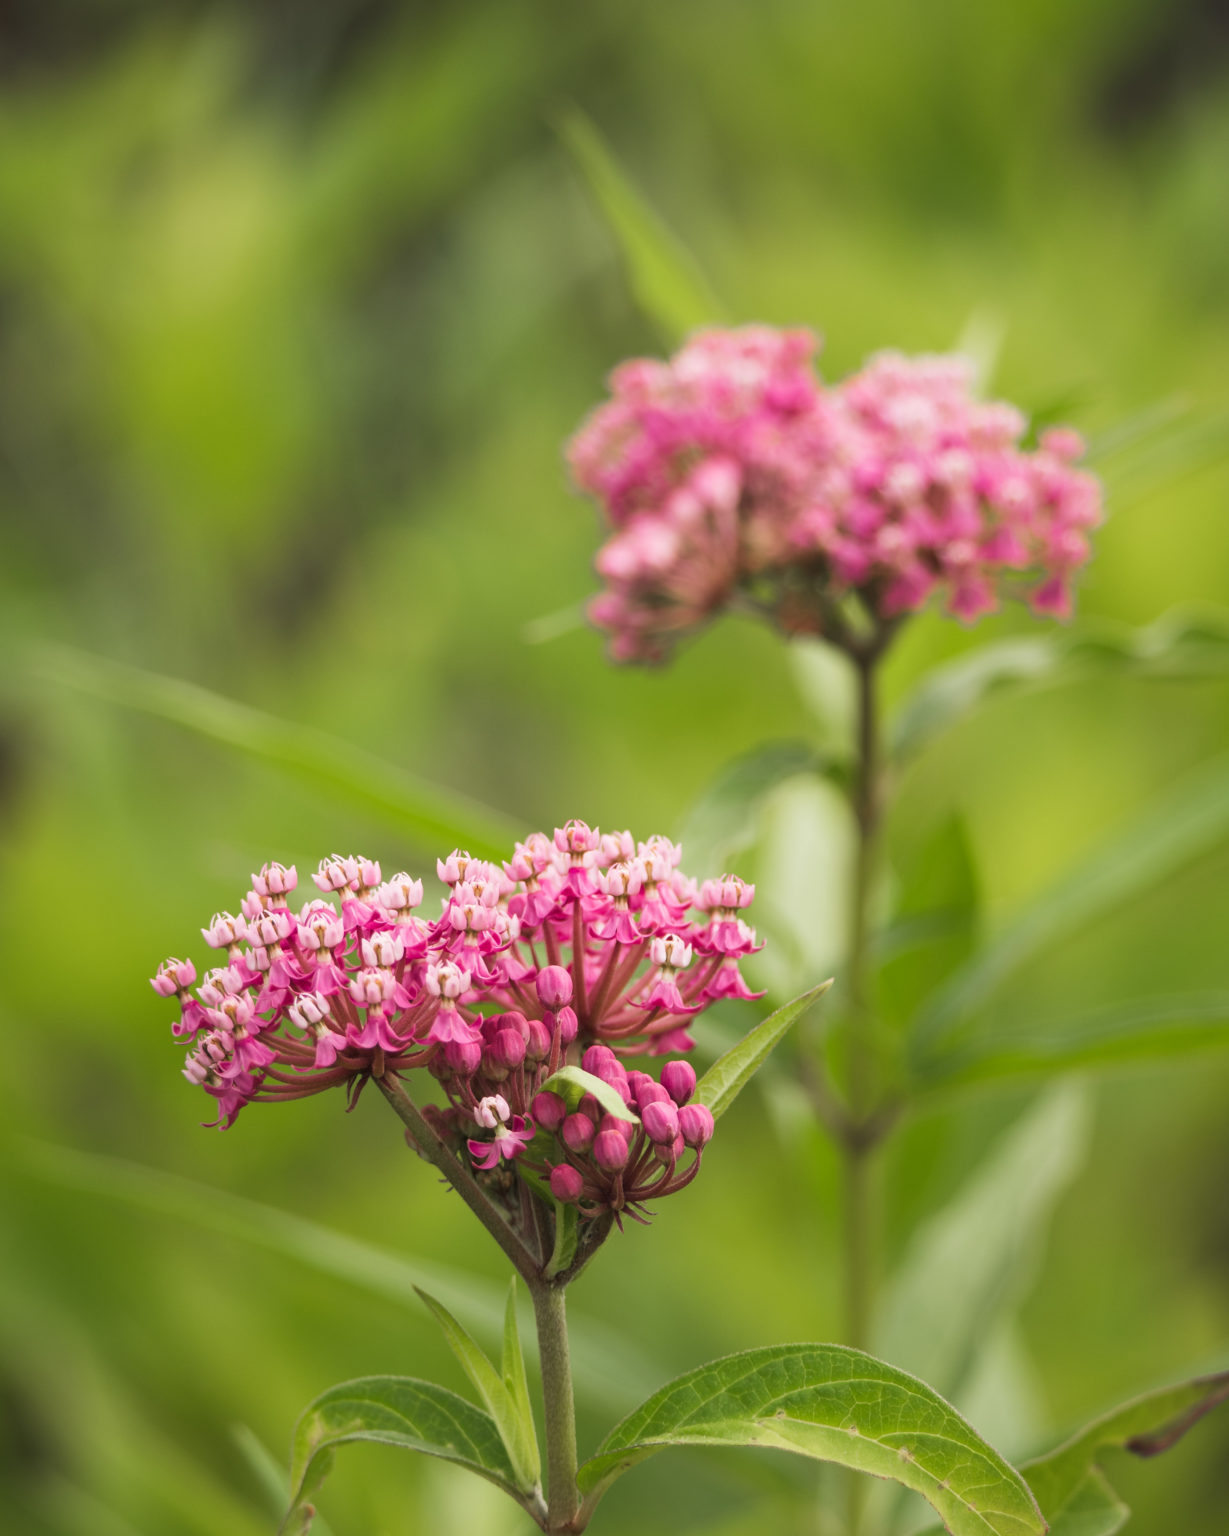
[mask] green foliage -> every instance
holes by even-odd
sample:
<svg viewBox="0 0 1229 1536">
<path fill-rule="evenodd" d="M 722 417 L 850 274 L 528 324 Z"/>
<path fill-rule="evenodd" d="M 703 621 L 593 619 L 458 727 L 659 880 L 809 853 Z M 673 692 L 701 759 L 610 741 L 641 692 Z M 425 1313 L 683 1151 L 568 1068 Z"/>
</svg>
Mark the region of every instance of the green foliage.
<svg viewBox="0 0 1229 1536">
<path fill-rule="evenodd" d="M 635 300 L 659 331 L 664 344 L 672 348 L 692 329 L 722 321 L 725 312 L 695 258 L 646 202 L 615 159 L 591 121 L 575 107 L 560 116 L 559 130 L 585 178 L 620 249 Z"/>
<path fill-rule="evenodd" d="M 563 1098 L 570 1109 L 574 1110 L 586 1094 L 594 1097 L 606 1112 L 629 1123 L 638 1123 L 638 1118 L 612 1086 L 596 1076 L 575 1065 L 566 1065 L 547 1078 L 539 1091 L 551 1091 Z"/>
<path fill-rule="evenodd" d="M 417 845 L 430 852 L 461 845 L 484 857 L 505 857 L 523 829 L 498 813 L 383 762 L 343 739 L 279 718 L 189 683 L 62 647 L 45 647 L 39 652 L 35 670 L 41 679 L 155 716 L 274 765 L 365 810 L 374 811 L 412 837 Z"/>
<path fill-rule="evenodd" d="M 578 1481 L 592 1502 L 620 1473 L 668 1446 L 755 1446 L 779 1449 L 887 1478 L 919 1492 L 935 1507 L 954 1536 L 1040 1536 L 1046 1527 L 1022 1478 L 925 1384 L 864 1354 L 832 1345 L 782 1345 L 736 1354 L 696 1369 L 661 1389 L 606 1437 L 595 1456 L 581 1467 Z"/>
<path fill-rule="evenodd" d="M 479 1395 L 498 1431 L 514 1473 L 517 1487 L 527 1494 L 537 1486 L 541 1473 L 541 1461 L 524 1372 L 516 1321 L 515 1278 L 507 1306 L 504 1345 L 504 1371 L 497 1371 L 477 1344 L 442 1305 L 420 1288 L 418 1294 L 439 1324 L 450 1346 Z"/>
<path fill-rule="evenodd" d="M 723 1115 L 791 1027 L 829 990 L 833 983 L 830 979 L 814 987 L 772 1013 L 715 1061 L 698 1081 L 693 1101 L 709 1108 L 715 1119 Z"/>
<path fill-rule="evenodd" d="M 307 1527 L 295 1523 L 330 1469 L 334 1449 L 341 1444 L 365 1441 L 396 1446 L 457 1463 L 494 1483 L 527 1508 L 531 1502 L 517 1485 L 517 1477 L 492 1416 L 440 1386 L 406 1377 L 374 1376 L 339 1384 L 314 1399 L 301 1417 L 294 1436 L 291 1476 L 291 1506 L 281 1529 L 286 1536 Z"/>
</svg>

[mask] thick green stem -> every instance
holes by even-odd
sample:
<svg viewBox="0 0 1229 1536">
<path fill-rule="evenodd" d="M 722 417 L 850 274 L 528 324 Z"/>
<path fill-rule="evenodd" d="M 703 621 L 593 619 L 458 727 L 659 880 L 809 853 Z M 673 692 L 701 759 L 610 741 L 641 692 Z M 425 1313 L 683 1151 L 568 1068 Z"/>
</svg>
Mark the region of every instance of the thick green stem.
<svg viewBox="0 0 1229 1536">
<path fill-rule="evenodd" d="M 535 1311 L 543 1389 L 547 1460 L 547 1533 L 575 1532 L 583 1528 L 579 1519 L 581 1499 L 577 1485 L 577 1449 L 574 1402 L 563 1285 L 539 1281 L 530 1286 Z"/>
</svg>

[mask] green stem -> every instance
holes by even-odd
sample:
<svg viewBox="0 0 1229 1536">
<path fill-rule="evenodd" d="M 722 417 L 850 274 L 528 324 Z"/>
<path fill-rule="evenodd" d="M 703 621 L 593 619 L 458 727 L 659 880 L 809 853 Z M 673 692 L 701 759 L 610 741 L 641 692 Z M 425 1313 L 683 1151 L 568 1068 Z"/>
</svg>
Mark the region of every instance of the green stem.
<svg viewBox="0 0 1229 1536">
<path fill-rule="evenodd" d="M 549 1533 L 575 1532 L 584 1528 L 580 1516 L 580 1496 L 577 1484 L 577 1449 L 574 1402 L 563 1285 L 538 1280 L 530 1285 L 536 1320 L 544 1400 L 547 1461 L 547 1521 L 544 1529 Z"/>
<path fill-rule="evenodd" d="M 452 1153 L 427 1122 L 397 1078 L 386 1075 L 374 1079 L 381 1092 L 410 1132 L 416 1147 L 437 1168 L 492 1235 L 523 1279 L 532 1287 L 538 1279 L 538 1262 L 532 1252 L 511 1227 L 466 1166 Z"/>
</svg>

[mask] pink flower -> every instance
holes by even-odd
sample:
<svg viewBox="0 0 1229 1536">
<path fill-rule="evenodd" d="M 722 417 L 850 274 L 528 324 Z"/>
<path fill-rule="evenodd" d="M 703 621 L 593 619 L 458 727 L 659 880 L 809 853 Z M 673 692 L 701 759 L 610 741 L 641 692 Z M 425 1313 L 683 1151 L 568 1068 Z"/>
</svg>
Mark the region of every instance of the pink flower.
<svg viewBox="0 0 1229 1536">
<path fill-rule="evenodd" d="M 1025 419 L 1009 404 L 980 402 L 971 393 L 969 365 L 961 358 L 880 353 L 859 373 L 833 387 L 823 387 L 809 365 L 817 342 L 809 333 L 756 326 L 695 334 L 669 362 L 642 360 L 621 365 L 611 377 L 612 398 L 593 413 L 568 447 L 574 479 L 602 507 L 612 530 L 595 563 L 607 589 L 590 606 L 592 620 L 608 631 L 615 660 L 656 661 L 744 590 L 785 629 L 843 638 L 836 602 L 852 588 L 872 614 L 884 620 L 921 607 L 939 590 L 950 612 L 970 623 L 1022 586 L 1037 612 L 1065 617 L 1071 606 L 1071 578 L 1090 556 L 1085 531 L 1102 521 L 1100 487 L 1094 478 L 1073 468 L 1083 443 L 1069 428 L 1049 428 L 1034 451 L 1022 447 Z"/>
<path fill-rule="evenodd" d="M 474 1121 L 481 1127 L 494 1130 L 494 1138 L 491 1142 L 470 1138 L 466 1144 L 475 1163 L 482 1170 L 491 1170 L 502 1160 L 512 1161 L 521 1155 L 534 1136 L 534 1127 L 531 1121 L 519 1115 L 512 1115 L 505 1099 L 499 1095 L 483 1098 L 473 1112 Z"/>
</svg>

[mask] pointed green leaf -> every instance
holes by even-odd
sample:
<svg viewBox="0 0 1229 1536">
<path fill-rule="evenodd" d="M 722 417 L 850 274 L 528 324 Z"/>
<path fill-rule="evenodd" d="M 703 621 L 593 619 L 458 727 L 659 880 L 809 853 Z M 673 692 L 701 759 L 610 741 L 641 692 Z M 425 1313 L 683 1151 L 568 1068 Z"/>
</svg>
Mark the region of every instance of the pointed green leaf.
<svg viewBox="0 0 1229 1536">
<path fill-rule="evenodd" d="M 1204 993 L 1178 997 L 1140 999 L 1053 1025 L 1038 1033 L 1022 1032 L 973 1041 L 931 1061 L 916 1081 L 918 1088 L 941 1091 L 997 1080 L 1045 1077 L 1088 1068 L 1108 1068 L 1153 1060 L 1163 1060 L 1229 1048 L 1229 993 Z"/>
<path fill-rule="evenodd" d="M 1229 670 L 1229 613 L 1216 609 L 1179 608 L 1138 630 L 1110 623 L 1088 624 L 1073 632 L 1010 639 L 977 648 L 925 674 L 897 710 L 888 731 L 892 759 L 900 765 L 909 761 L 939 736 L 990 699 L 1003 694 L 1064 685 L 1107 674 L 1127 673 L 1160 678 L 1193 678 L 1222 675 Z"/>
<path fill-rule="evenodd" d="M 454 1462 L 495 1483 L 525 1508 L 532 1508 L 533 1498 L 517 1488 L 516 1475 L 495 1423 L 489 1415 L 448 1390 L 434 1384 L 405 1377 L 375 1376 L 339 1384 L 317 1397 L 301 1417 L 294 1436 L 291 1476 L 292 1502 L 282 1528 L 284 1534 L 303 1528 L 294 1524 L 296 1512 L 324 1478 L 333 1449 L 344 1443 L 368 1441 L 397 1446 Z"/>
<path fill-rule="evenodd" d="M 522 1436 L 526 1443 L 532 1446 L 533 1462 L 533 1481 L 537 1483 L 541 1472 L 540 1456 L 517 1315 L 518 1285 L 517 1276 L 513 1274 L 510 1281 L 505 1317 L 501 1357 L 503 1383 L 522 1426 Z"/>
<path fill-rule="evenodd" d="M 694 329 L 723 320 L 724 310 L 695 258 L 637 191 L 590 120 L 574 107 L 562 116 L 559 127 L 564 140 L 580 168 L 618 244 L 634 296 L 643 313 L 656 325 L 665 343 L 672 346 Z"/>
<path fill-rule="evenodd" d="M 148 713 L 277 766 L 368 811 L 376 812 L 432 851 L 442 846 L 465 846 L 487 858 L 503 858 L 523 831 L 516 822 L 466 797 L 420 779 L 342 739 L 269 714 L 187 682 L 66 648 L 46 646 L 38 652 L 37 671 L 41 677 L 118 705 Z"/>
<path fill-rule="evenodd" d="M 1229 1371 L 1148 1393 L 1099 1418 L 1055 1450 L 1022 1468 L 1044 1514 L 1053 1521 L 1068 1507 L 1106 1449 L 1124 1449 L 1140 1457 L 1150 1457 L 1169 1449 L 1209 1412 L 1229 1400 Z"/>
<path fill-rule="evenodd" d="M 504 1379 L 474 1340 L 440 1303 L 420 1288 L 416 1288 L 421 1299 L 432 1313 L 499 1431 L 515 1474 L 516 1485 L 525 1493 L 537 1486 L 541 1470 L 539 1450 L 532 1417 L 523 1415 Z M 515 1329 L 515 1289 L 508 1303 Z M 505 1317 L 505 1355 L 507 1350 L 507 1321 Z M 516 1340 L 517 1354 L 519 1358 L 519 1334 Z"/>
<path fill-rule="evenodd" d="M 633 1123 L 638 1123 L 638 1117 L 628 1107 L 615 1089 L 601 1079 L 577 1066 L 568 1065 L 561 1068 L 545 1081 L 539 1091 L 551 1091 L 561 1096 L 572 1110 L 586 1094 L 593 1095 L 606 1112 L 618 1118 Z"/>
<path fill-rule="evenodd" d="M 1049 944 L 1068 938 L 1082 926 L 1106 914 L 1154 886 L 1229 835 L 1229 758 L 1219 757 L 1145 809 L 1143 813 L 1031 903 L 941 989 L 918 1017 L 912 1042 L 913 1064 L 924 1072 L 940 1046 L 961 1032 L 960 1026 L 992 995 L 999 983 L 1037 958 Z"/>
<path fill-rule="evenodd" d="M 681 832 L 680 845 L 686 850 L 688 868 L 700 876 L 720 875 L 733 857 L 751 847 L 755 840 L 757 817 L 765 797 L 780 784 L 795 776 L 823 771 L 823 761 L 811 744 L 795 741 L 770 742 L 726 764 L 693 805 Z"/>
<path fill-rule="evenodd" d="M 660 1449 L 676 1445 L 758 1446 L 776 1448 L 887 1478 L 918 1491 L 932 1504 L 954 1536 L 1040 1536 L 1046 1528 L 1025 1482 L 957 1413 L 924 1383 L 863 1353 L 838 1345 L 775 1345 L 711 1362 L 667 1385 L 613 1430 L 593 1457 L 581 1467 L 578 1480 L 590 1508 L 615 1477 Z"/>
<path fill-rule="evenodd" d="M 782 1006 L 747 1033 L 741 1040 L 717 1059 L 698 1082 L 693 1101 L 708 1107 L 716 1120 L 726 1111 L 788 1030 L 834 983 L 829 979 Z"/>
</svg>

